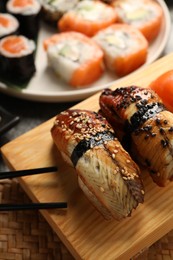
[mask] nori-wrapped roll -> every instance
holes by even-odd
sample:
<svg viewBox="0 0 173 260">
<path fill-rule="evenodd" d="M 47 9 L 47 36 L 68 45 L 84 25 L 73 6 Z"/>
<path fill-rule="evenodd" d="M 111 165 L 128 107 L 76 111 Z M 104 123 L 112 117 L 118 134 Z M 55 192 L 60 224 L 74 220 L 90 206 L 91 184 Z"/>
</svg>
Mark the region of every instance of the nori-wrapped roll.
<svg viewBox="0 0 173 260">
<path fill-rule="evenodd" d="M 9 35 L 16 34 L 18 34 L 19 30 L 19 23 L 17 19 L 12 15 L 7 13 L 0 13 L 0 39 Z"/>
<path fill-rule="evenodd" d="M 0 12 L 6 12 L 6 4 L 8 0 L 0 0 Z"/>
<path fill-rule="evenodd" d="M 80 0 L 41 0 L 42 10 L 42 19 L 51 24 L 52 25 L 57 26 L 57 21 L 68 11 L 75 7 Z"/>
<path fill-rule="evenodd" d="M 32 39 L 36 39 L 38 34 L 39 28 L 40 17 L 41 5 L 39 1 L 37 0 L 32 0 L 28 1 L 28 0 L 23 1 L 17 0 L 9 0 L 7 3 L 6 8 L 7 6 L 7 11 L 15 16 L 18 20 L 20 24 L 20 33 L 28 38 Z"/>
<path fill-rule="evenodd" d="M 35 46 L 36 48 L 34 41 L 20 35 L 19 36 L 11 35 L 13 36 L 8 36 L 0 40 L 0 57 L 1 65 L 2 65 L 0 70 L 1 74 L 1 77 L 6 80 L 13 82 L 15 84 L 23 84 L 30 80 L 30 79 L 34 74 L 36 70 L 34 57 L 35 51 Z"/>
</svg>

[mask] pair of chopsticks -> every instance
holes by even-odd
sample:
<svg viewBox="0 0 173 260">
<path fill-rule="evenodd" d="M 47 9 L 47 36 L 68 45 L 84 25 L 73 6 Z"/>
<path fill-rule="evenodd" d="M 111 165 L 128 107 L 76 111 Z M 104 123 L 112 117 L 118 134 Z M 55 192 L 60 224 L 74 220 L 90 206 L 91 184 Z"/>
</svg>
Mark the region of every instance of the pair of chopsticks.
<svg viewBox="0 0 173 260">
<path fill-rule="evenodd" d="M 63 208 L 67 208 L 67 202 L 50 202 L 46 203 L 40 203 L 22 204 L 0 204 L 0 211 L 6 211 L 25 210 L 31 210 L 48 209 Z M 51 167 L 48 167 L 32 169 L 23 170 L 4 172 L 0 172 L 0 180 L 4 179 L 8 179 L 26 176 L 38 174 L 49 173 L 57 171 L 57 167 L 53 167 L 55 166 Z"/>
</svg>

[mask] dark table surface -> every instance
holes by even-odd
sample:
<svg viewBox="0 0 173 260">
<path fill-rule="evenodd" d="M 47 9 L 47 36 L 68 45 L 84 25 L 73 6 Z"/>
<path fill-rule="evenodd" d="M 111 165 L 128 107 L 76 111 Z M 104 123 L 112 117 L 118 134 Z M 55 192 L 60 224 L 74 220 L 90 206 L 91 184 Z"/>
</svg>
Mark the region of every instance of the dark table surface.
<svg viewBox="0 0 173 260">
<path fill-rule="evenodd" d="M 1 106 L 14 115 L 16 115 L 20 117 L 20 119 L 18 123 L 12 128 L 5 133 L 0 136 L 0 147 L 17 137 L 23 134 L 28 131 L 44 122 L 53 117 L 60 112 L 68 108 L 69 108 L 75 104 L 75 102 L 71 103 L 52 103 L 36 102 L 28 101 L 8 96 L 4 94 L 0 93 L 0 106 Z M 5 166 L 3 161 L 1 157 L 0 158 L 0 171 L 8 170 L 9 169 Z"/>
<path fill-rule="evenodd" d="M 71 107 L 78 102 L 68 103 L 48 103 L 32 101 L 23 100 L 18 98 L 13 97 L 0 93 L 0 106 L 1 106 L 13 114 L 19 116 L 20 120 L 17 125 L 2 135 L 0 137 L 0 147 L 12 140 L 28 131 L 44 122 L 53 117 L 61 111 Z M 172 26 L 170 35 L 169 40 L 166 46 L 162 55 L 163 56 L 173 51 L 173 2 L 168 0 L 172 23 Z M 0 171 L 8 170 L 0 156 Z"/>
</svg>

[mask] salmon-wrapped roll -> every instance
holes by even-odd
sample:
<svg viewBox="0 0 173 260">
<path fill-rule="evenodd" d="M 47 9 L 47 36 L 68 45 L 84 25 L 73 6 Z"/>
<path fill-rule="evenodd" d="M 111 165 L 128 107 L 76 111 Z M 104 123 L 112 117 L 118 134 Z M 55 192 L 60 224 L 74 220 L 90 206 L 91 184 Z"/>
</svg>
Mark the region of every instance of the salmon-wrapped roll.
<svg viewBox="0 0 173 260">
<path fill-rule="evenodd" d="M 54 124 L 51 130 L 52 137 L 56 145 L 62 156 L 70 165 L 74 167 L 77 173 L 79 185 L 80 187 L 88 198 L 101 214 L 108 220 L 114 219 L 121 220 L 121 219 L 131 215 L 132 210 L 136 208 L 139 203 L 143 203 L 144 197 L 144 191 L 143 184 L 140 177 L 140 172 L 138 167 L 127 152 L 123 148 L 115 136 L 113 130 L 107 122 L 105 118 L 98 114 L 87 110 L 66 110 L 57 116 Z"/>
<path fill-rule="evenodd" d="M 60 20 L 59 20 L 57 25 L 60 32 L 74 31 L 82 33 L 90 37 L 94 36 L 99 30 L 103 29 L 116 22 L 117 18 L 117 15 L 113 7 L 110 6 L 99 1 L 82 0 L 75 7 L 64 14 Z"/>
<path fill-rule="evenodd" d="M 125 24 L 116 24 L 116 23 L 104 29 L 99 31 L 93 38 L 96 42 L 102 49 L 104 53 L 104 59 L 106 67 L 120 77 L 124 76 L 132 72 L 137 69 L 145 63 L 147 58 L 148 52 L 148 42 L 140 31 L 132 26 Z"/>
<path fill-rule="evenodd" d="M 158 1 L 148 0 L 114 0 L 112 4 L 118 17 L 117 20 L 121 23 L 125 23 L 130 25 L 141 31 L 141 32 L 146 38 L 149 42 L 152 42 L 158 35 L 161 29 L 162 24 L 163 20 L 163 11 Z"/>
<path fill-rule="evenodd" d="M 103 59 L 104 55 L 102 49 L 90 38 L 83 34 L 76 32 L 66 32 L 54 34 L 48 38 L 44 42 L 44 47 L 47 53 L 48 62 L 49 66 L 53 69 L 56 74 L 66 82 L 75 88 L 81 88 L 98 80 L 102 75 L 104 71 L 104 64 Z"/>
<path fill-rule="evenodd" d="M 102 113 L 103 113 L 116 131 L 118 125 L 120 128 L 120 136 L 123 137 L 123 132 L 131 137 L 131 143 L 138 160 L 146 165 L 150 171 L 152 179 L 160 186 L 165 186 L 167 182 L 173 180 L 173 114 L 167 110 L 161 100 L 155 92 L 149 89 L 132 86 L 128 87 L 119 88 L 113 91 L 109 89 L 103 91 L 100 97 L 100 104 Z"/>
</svg>

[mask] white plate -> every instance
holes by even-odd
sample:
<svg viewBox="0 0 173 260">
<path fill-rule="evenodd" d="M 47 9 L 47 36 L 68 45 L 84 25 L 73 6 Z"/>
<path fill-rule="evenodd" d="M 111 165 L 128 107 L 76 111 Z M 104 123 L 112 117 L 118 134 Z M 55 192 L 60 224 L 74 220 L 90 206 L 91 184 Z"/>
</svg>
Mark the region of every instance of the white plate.
<svg viewBox="0 0 173 260">
<path fill-rule="evenodd" d="M 80 89 L 74 89 L 57 78 L 50 68 L 48 68 L 47 63 L 47 59 L 46 54 L 43 48 L 43 40 L 56 31 L 51 31 L 49 27 L 42 25 L 39 33 L 38 44 L 38 48 L 36 58 L 36 67 L 37 71 L 35 75 L 31 80 L 26 88 L 21 90 L 6 86 L 6 85 L 0 82 L 0 91 L 9 95 L 28 100 L 48 102 L 57 102 L 74 101 L 78 101 L 86 98 L 106 87 L 111 84 L 115 81 L 119 81 L 123 78 L 116 78 L 116 76 L 108 72 L 104 73 L 104 75 L 97 81 L 93 84 L 84 88 Z M 157 0 L 163 9 L 164 17 L 160 32 L 158 36 L 155 41 L 151 44 L 149 48 L 148 57 L 146 62 L 140 69 L 156 60 L 162 53 L 167 43 L 170 31 L 171 25 L 170 13 L 164 1 L 162 0 Z"/>
</svg>

